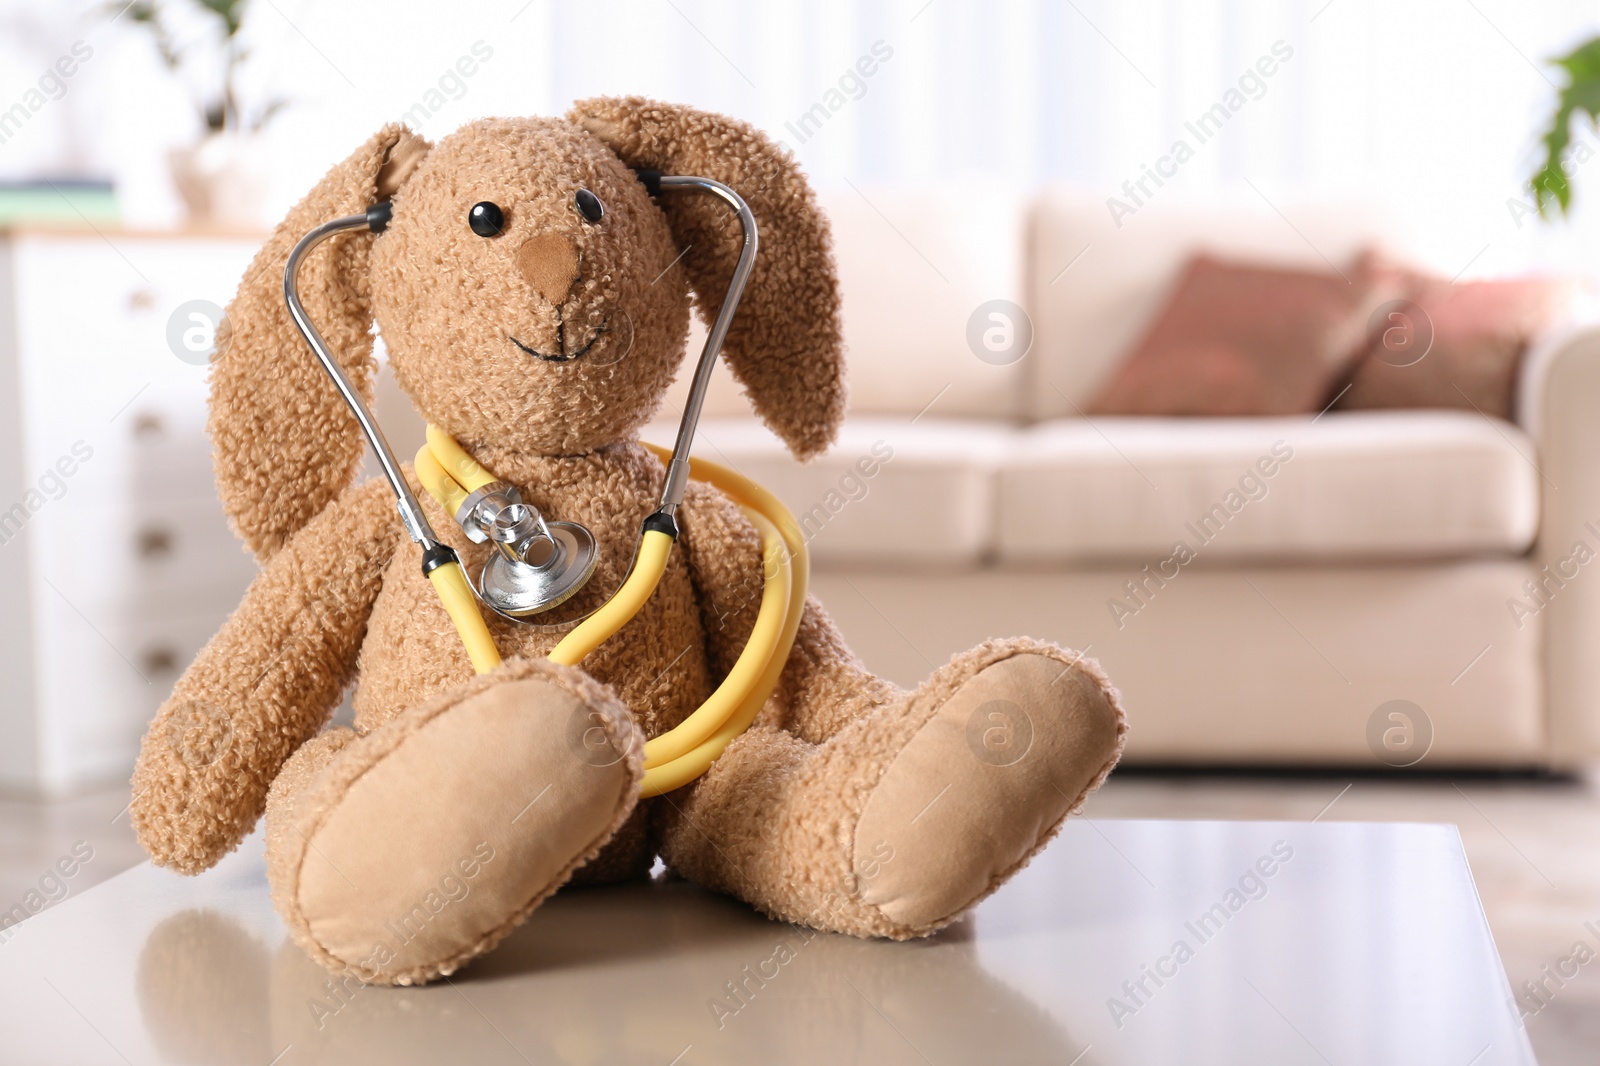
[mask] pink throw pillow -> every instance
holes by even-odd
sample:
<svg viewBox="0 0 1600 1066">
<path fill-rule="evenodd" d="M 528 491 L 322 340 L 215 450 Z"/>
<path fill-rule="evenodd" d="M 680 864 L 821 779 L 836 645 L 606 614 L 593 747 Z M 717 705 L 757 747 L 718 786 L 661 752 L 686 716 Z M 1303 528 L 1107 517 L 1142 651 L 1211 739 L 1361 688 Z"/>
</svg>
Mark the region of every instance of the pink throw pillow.
<svg viewBox="0 0 1600 1066">
<path fill-rule="evenodd" d="M 1395 274 L 1404 279 L 1409 299 L 1386 308 L 1374 326 L 1365 356 L 1354 366 L 1349 388 L 1337 401 L 1338 408 L 1464 408 L 1507 419 L 1513 416 L 1520 359 L 1538 332 L 1559 316 L 1576 291 L 1572 281 L 1535 277 L 1453 283 L 1396 267 Z"/>
<path fill-rule="evenodd" d="M 1161 312 L 1089 406 L 1088 414 L 1160 416 L 1219 416 L 1282 415 L 1320 411 L 1363 353 L 1367 316 L 1390 291 L 1388 276 L 1374 270 L 1374 257 L 1365 254 L 1340 274 L 1229 262 L 1202 253 L 1189 260 Z"/>
</svg>

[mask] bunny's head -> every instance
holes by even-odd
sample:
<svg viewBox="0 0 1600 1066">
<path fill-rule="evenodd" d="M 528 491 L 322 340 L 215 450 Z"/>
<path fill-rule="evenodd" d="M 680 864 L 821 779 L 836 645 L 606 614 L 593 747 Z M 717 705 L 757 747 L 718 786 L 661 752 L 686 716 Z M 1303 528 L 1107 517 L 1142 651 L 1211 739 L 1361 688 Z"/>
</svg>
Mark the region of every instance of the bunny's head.
<svg viewBox="0 0 1600 1066">
<path fill-rule="evenodd" d="M 760 254 L 722 352 L 757 412 L 799 458 L 812 456 L 832 442 L 845 401 L 836 283 L 827 225 L 797 167 L 766 137 L 733 119 L 633 98 L 578 103 L 565 119 L 489 119 L 473 122 L 433 146 L 403 127 L 388 126 L 333 169 L 283 221 L 250 268 L 229 311 L 214 367 L 210 425 L 221 499 L 256 553 L 269 556 L 351 482 L 364 446 L 357 425 L 290 321 L 281 294 L 281 273 L 290 247 L 314 225 L 390 199 L 393 219 L 380 235 L 358 232 L 335 237 L 310 254 L 300 271 L 301 298 L 358 389 L 370 400 L 373 380 L 372 326 L 382 334 L 396 379 L 422 415 L 468 447 L 540 456 L 583 454 L 630 438 L 653 415 L 684 360 L 690 304 L 709 322 L 720 308 L 743 241 L 737 218 L 719 198 L 685 190 L 649 191 L 636 170 L 714 178 L 747 200 L 760 229 Z"/>
</svg>

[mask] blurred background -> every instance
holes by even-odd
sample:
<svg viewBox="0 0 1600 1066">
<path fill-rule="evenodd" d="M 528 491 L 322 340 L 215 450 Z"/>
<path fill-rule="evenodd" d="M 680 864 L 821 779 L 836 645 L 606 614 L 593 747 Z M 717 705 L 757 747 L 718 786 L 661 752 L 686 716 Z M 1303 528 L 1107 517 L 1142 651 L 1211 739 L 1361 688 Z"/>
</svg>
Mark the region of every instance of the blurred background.
<svg viewBox="0 0 1600 1066">
<path fill-rule="evenodd" d="M 809 3 L 760 6 L 682 0 L 582 5 L 485 3 L 463 12 L 423 3 L 312 5 L 285 1 L 242 6 L 235 85 L 247 124 L 278 104 L 253 145 L 260 222 L 274 221 L 323 171 L 379 125 L 403 117 L 433 138 L 481 115 L 559 113 L 585 95 L 638 93 L 695 104 L 751 121 L 789 144 L 818 182 L 925 182 L 956 178 L 1023 190 L 1045 180 L 1080 183 L 1110 195 L 1159 155 L 1277 40 L 1294 52 L 1229 134 L 1187 163 L 1173 193 L 1194 196 L 1255 184 L 1270 195 L 1351 194 L 1391 208 L 1429 246 L 1476 273 L 1505 272 L 1534 264 L 1580 264 L 1593 212 L 1582 208 L 1566 227 L 1519 226 L 1506 201 L 1521 196 L 1559 78 L 1546 61 L 1573 48 L 1593 28 L 1590 4 L 1477 2 L 1137 3 Z M 103 176 L 114 180 L 125 222 L 168 225 L 184 218 L 168 158 L 206 132 L 195 102 L 208 98 L 225 61 L 213 16 L 194 5 L 162 5 L 184 63 L 177 76 L 167 69 L 150 30 L 113 4 L 6 4 L 3 57 L 9 104 L 80 39 L 95 52 L 59 95 L 4 141 L 0 177 Z M 841 89 L 848 101 L 805 139 L 788 130 L 881 41 L 882 70 Z M 454 69 L 479 41 L 494 54 L 468 77 Z"/>
<path fill-rule="evenodd" d="M 1134 727 L 1127 766 L 1090 804 L 1088 816 L 1442 821 L 1459 825 L 1525 1023 L 1545 1063 L 1588 1062 L 1600 1040 L 1600 966 L 1548 981 L 1600 913 L 1600 814 L 1592 768 L 1600 753 L 1600 588 L 1584 567 L 1600 550 L 1600 339 L 1592 304 L 1600 247 L 1600 138 L 1581 114 L 1571 131 L 1571 214 L 1543 219 L 1528 185 L 1569 74 L 1553 63 L 1600 33 L 1600 6 L 1574 2 L 1314 0 L 1284 3 L 1075 0 L 742 3 L 689 0 L 479 3 L 0 3 L 0 588 L 0 910 L 27 898 L 60 854 L 78 855 L 77 873 L 41 905 L 80 891 L 142 859 L 127 823 L 127 775 L 148 719 L 254 573 L 215 503 L 204 431 L 205 369 L 220 313 L 261 238 L 325 171 L 384 123 L 402 120 L 434 141 L 482 115 L 558 115 L 587 95 L 641 94 L 739 116 L 784 143 L 817 186 L 835 227 L 853 382 L 852 416 L 838 448 L 813 468 L 790 464 L 725 377 L 712 396 L 701 446 L 781 492 L 814 538 L 818 591 L 869 666 L 905 685 L 985 636 L 1030 631 L 1097 656 L 1124 691 Z M 1176 363 L 1194 338 L 1299 359 L 1287 385 L 1245 358 L 1188 379 Z M 419 430 L 403 396 L 385 378 L 378 405 L 402 454 Z M 852 465 L 887 448 L 880 472 L 852 479 Z M 646 436 L 669 435 L 675 398 Z"/>
</svg>

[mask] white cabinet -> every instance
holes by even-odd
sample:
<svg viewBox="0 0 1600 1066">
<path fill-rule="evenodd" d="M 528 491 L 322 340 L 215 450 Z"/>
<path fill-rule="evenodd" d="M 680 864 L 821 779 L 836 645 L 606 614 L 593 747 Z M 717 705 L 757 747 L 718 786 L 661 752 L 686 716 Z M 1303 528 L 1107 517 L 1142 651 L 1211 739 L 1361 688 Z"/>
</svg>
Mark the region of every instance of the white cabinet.
<svg viewBox="0 0 1600 1066">
<path fill-rule="evenodd" d="M 169 320 L 189 300 L 226 305 L 260 241 L 247 237 L 23 231 L 0 235 L 0 788 L 54 794 L 121 777 L 130 772 L 144 728 L 182 670 L 238 602 L 256 567 L 230 530 L 216 500 L 205 431 L 206 367 L 180 358 L 168 344 Z"/>
</svg>

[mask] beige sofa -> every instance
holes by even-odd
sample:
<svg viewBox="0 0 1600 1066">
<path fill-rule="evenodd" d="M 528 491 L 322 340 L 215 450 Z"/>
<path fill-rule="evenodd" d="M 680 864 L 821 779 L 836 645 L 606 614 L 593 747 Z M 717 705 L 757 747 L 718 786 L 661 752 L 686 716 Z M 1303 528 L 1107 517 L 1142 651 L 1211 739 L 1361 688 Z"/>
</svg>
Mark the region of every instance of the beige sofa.
<svg viewBox="0 0 1600 1066">
<path fill-rule="evenodd" d="M 815 559 L 815 588 L 868 665 L 904 684 L 915 683 L 954 652 L 993 635 L 1030 632 L 1099 657 L 1124 692 L 1132 724 L 1129 760 L 1160 763 L 1575 767 L 1600 752 L 1600 570 L 1582 563 L 1600 544 L 1600 426 L 1600 333 L 1573 328 L 1540 344 L 1527 361 L 1516 425 L 1461 411 L 1340 412 L 1286 419 L 1179 420 L 1081 417 L 1098 383 L 1157 308 L 1180 263 L 1195 249 L 1324 268 L 1374 240 L 1404 254 L 1384 221 L 1344 207 L 1147 205 L 1117 228 L 1099 197 L 1056 189 L 1031 202 L 863 187 L 825 196 L 835 228 L 851 357 L 852 413 L 838 446 L 822 461 L 799 467 L 756 422 L 726 376 L 713 389 L 698 447 L 774 488 L 802 518 Z M 1033 343 L 1014 362 L 967 339 L 997 322 L 973 311 L 999 298 L 1027 307 Z M 667 442 L 675 408 L 648 435 Z"/>
</svg>

